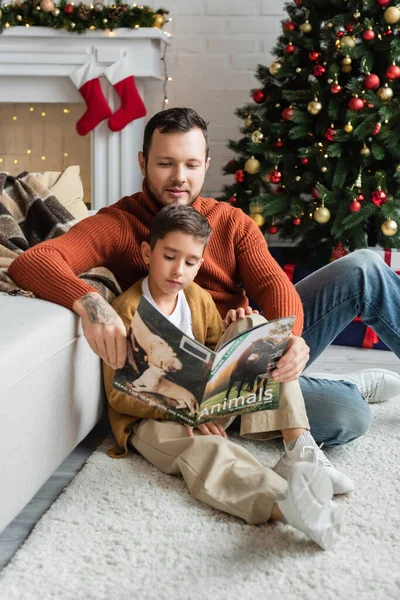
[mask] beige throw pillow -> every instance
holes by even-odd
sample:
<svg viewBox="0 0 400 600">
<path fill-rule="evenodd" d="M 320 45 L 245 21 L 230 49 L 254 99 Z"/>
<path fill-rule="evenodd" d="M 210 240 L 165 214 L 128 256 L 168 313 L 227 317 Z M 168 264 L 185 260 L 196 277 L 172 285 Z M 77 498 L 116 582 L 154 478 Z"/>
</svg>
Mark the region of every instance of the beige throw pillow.
<svg viewBox="0 0 400 600">
<path fill-rule="evenodd" d="M 80 166 L 69 166 L 63 172 L 48 171 L 41 173 L 30 173 L 35 176 L 45 188 L 47 188 L 72 215 L 79 221 L 89 216 L 88 208 L 83 201 L 83 188 L 80 176 Z"/>
</svg>

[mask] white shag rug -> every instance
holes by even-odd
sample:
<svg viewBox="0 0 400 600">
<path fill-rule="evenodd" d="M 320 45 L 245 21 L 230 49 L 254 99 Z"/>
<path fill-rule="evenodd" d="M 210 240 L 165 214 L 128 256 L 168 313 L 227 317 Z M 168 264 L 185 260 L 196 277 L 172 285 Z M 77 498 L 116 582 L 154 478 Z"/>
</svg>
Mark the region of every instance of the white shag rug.
<svg viewBox="0 0 400 600">
<path fill-rule="evenodd" d="M 340 540 L 332 550 L 324 552 L 300 533 L 285 525 L 249 526 L 240 520 L 205 506 L 190 497 L 181 478 L 163 475 L 137 454 L 121 460 L 109 459 L 105 452 L 111 443 L 106 440 L 90 458 L 82 470 L 39 522 L 28 539 L 0 575 L 0 600 L 188 600 L 234 600 L 266 598 L 277 600 L 400 599 L 400 407 L 397 401 L 373 406 L 374 420 L 369 434 L 359 441 L 345 447 L 328 450 L 328 457 L 354 479 L 356 490 L 351 496 L 340 500 L 345 505 L 345 522 Z M 281 442 L 256 443 L 234 439 L 244 445 L 265 465 L 274 465 L 281 452 Z"/>
</svg>

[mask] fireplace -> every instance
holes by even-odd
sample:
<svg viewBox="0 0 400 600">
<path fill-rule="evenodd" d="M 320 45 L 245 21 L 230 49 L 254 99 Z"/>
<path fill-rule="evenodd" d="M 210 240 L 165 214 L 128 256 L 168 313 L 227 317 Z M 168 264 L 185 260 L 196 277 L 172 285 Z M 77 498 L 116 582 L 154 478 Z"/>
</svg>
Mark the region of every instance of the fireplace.
<svg viewBox="0 0 400 600">
<path fill-rule="evenodd" d="M 160 85 L 155 94 L 151 82 L 164 79 L 164 69 L 161 59 L 169 41 L 165 32 L 155 28 L 129 29 L 118 29 L 113 32 L 90 31 L 82 35 L 41 27 L 27 29 L 19 27 L 5 30 L 0 37 L 0 103 L 55 103 L 59 104 L 82 103 L 83 99 L 68 76 L 90 59 L 100 76 L 105 68 L 124 57 L 129 64 L 130 71 L 135 77 L 136 84 L 147 108 L 148 116 L 161 108 L 164 97 Z M 114 133 L 108 128 L 107 121 L 100 123 L 90 135 L 91 161 L 91 188 L 92 208 L 98 209 L 113 203 L 123 196 L 132 194 L 140 189 L 142 178 L 137 162 L 137 153 L 141 149 L 145 117 L 132 122 L 120 132 Z M 118 109 L 118 101 L 112 87 L 104 80 L 104 92 L 112 110 Z M 85 109 L 82 104 L 82 115 Z"/>
</svg>

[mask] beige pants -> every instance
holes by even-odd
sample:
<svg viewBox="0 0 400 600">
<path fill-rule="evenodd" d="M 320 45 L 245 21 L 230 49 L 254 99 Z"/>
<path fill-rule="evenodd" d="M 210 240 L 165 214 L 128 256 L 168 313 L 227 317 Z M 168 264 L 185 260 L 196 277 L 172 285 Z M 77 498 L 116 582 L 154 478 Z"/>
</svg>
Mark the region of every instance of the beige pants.
<svg viewBox="0 0 400 600">
<path fill-rule="evenodd" d="M 188 437 L 186 427 L 176 422 L 149 420 L 139 421 L 130 439 L 133 446 L 152 464 L 167 474 L 182 475 L 191 494 L 197 499 L 213 507 L 243 519 L 252 524 L 265 523 L 270 517 L 277 495 L 286 489 L 286 481 L 270 469 L 260 464 L 246 449 L 231 441 L 215 435 L 204 436 L 196 429 L 194 437 Z M 242 415 L 240 435 L 255 439 L 268 439 L 279 436 L 282 429 L 299 428 L 310 429 L 299 384 L 297 381 L 280 385 L 280 405 L 278 409 Z M 263 317 L 256 314 L 230 326 L 223 337 L 225 340 L 248 327 L 259 323 Z M 235 417 L 226 417 L 223 422 L 225 428 L 229 427 Z"/>
</svg>

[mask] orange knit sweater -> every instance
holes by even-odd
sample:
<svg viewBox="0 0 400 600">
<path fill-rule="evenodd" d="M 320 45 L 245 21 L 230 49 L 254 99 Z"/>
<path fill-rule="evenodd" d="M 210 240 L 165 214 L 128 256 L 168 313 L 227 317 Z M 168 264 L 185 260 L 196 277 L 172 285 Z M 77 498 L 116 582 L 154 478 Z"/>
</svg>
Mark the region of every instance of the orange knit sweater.
<svg viewBox="0 0 400 600">
<path fill-rule="evenodd" d="M 101 209 L 97 214 L 78 223 L 67 233 L 53 240 L 44 242 L 26 251 L 13 261 L 8 271 L 9 276 L 21 287 L 30 290 L 39 297 L 59 304 L 71 309 L 75 301 L 89 292 L 97 291 L 76 276 L 99 265 L 110 268 L 124 290 L 146 275 L 146 268 L 140 253 L 141 242 L 148 239 L 149 227 L 160 207 L 148 193 L 144 184 L 143 191 L 124 198 L 109 207 Z M 192 205 L 207 218 L 213 230 L 202 264 L 195 281 L 211 294 L 223 318 L 229 309 L 248 305 L 246 292 L 262 309 L 266 318 L 271 319 L 291 315 L 297 316 L 293 332 L 300 336 L 303 324 L 303 312 L 300 298 L 285 274 L 270 254 L 263 235 L 253 221 L 239 209 L 213 199 L 198 197 Z"/>
</svg>

